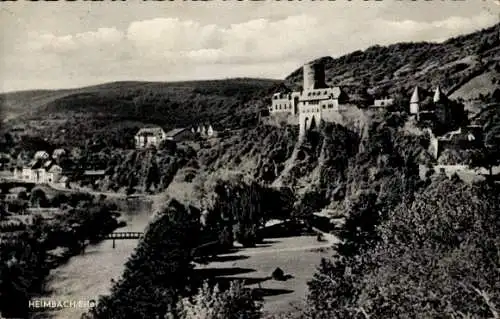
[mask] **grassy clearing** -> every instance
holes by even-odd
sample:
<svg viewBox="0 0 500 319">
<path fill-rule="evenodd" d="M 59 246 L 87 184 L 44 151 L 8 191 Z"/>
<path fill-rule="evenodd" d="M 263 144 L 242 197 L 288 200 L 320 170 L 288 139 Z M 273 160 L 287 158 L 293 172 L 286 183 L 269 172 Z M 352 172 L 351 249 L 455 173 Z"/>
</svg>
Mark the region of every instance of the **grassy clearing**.
<svg viewBox="0 0 500 319">
<path fill-rule="evenodd" d="M 208 276 L 217 278 L 223 281 L 240 279 L 244 280 L 248 288 L 258 288 L 264 293 L 264 309 L 265 316 L 276 316 L 294 312 L 303 308 L 307 291 L 307 281 L 310 280 L 321 258 L 330 256 L 334 253 L 329 242 L 318 242 L 315 236 L 298 236 L 292 237 L 267 239 L 261 244 L 254 248 L 236 248 L 233 253 L 221 255 L 207 265 L 199 265 L 200 271 Z M 276 281 L 270 277 L 276 267 L 280 267 L 289 278 L 285 281 Z"/>
</svg>

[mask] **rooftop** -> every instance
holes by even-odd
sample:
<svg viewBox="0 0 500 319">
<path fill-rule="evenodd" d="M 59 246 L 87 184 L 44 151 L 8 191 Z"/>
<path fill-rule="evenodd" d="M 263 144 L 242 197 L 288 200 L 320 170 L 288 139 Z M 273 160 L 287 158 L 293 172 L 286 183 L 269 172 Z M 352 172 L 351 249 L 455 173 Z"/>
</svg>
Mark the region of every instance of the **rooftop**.
<svg viewBox="0 0 500 319">
<path fill-rule="evenodd" d="M 188 129 L 185 128 L 177 128 L 173 129 L 168 132 L 167 132 L 166 136 L 169 137 L 173 137 L 186 130 Z"/>
<path fill-rule="evenodd" d="M 148 136 L 161 134 L 163 133 L 163 129 L 160 127 L 147 127 L 145 128 L 141 128 L 136 135 L 139 135 Z"/>
<path fill-rule="evenodd" d="M 105 175 L 105 170 L 88 170 L 84 171 L 83 175 L 88 176 L 94 176 L 101 175 Z"/>
<path fill-rule="evenodd" d="M 420 100 L 419 92 L 419 88 L 417 87 L 416 86 L 411 97 L 410 103 L 418 103 Z"/>
</svg>

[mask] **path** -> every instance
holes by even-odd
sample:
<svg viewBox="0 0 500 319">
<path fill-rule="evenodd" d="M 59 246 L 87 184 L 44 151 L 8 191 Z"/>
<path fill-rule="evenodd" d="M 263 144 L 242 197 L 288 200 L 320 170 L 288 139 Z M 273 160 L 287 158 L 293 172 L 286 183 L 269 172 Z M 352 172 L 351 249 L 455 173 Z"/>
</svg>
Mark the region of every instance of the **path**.
<svg viewBox="0 0 500 319">
<path fill-rule="evenodd" d="M 250 256 L 261 255 L 259 254 L 279 253 L 290 252 L 305 251 L 324 248 L 332 248 L 332 242 L 318 242 L 318 245 L 308 245 L 297 247 L 281 248 L 265 249 L 261 249 L 253 251 L 251 249 L 257 249 L 260 247 L 250 248 L 244 248 L 244 255 Z M 237 251 L 232 253 L 226 254 L 222 254 L 219 256 L 228 256 L 241 253 L 241 251 Z"/>
</svg>

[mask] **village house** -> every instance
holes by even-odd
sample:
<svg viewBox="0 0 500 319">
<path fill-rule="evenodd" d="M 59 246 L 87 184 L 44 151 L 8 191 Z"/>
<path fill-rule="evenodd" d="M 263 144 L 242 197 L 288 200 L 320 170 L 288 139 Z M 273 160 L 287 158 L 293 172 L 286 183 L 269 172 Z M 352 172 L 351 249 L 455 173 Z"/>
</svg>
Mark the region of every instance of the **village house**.
<svg viewBox="0 0 500 319">
<path fill-rule="evenodd" d="M 4 203 L 10 203 L 19 200 L 27 199 L 27 191 L 25 187 L 14 187 L 4 194 L 0 194 L 0 197 Z"/>
<path fill-rule="evenodd" d="M 137 149 L 140 149 L 153 147 L 157 147 L 167 138 L 164 130 L 160 127 L 150 127 L 148 128 L 141 128 L 135 136 L 135 144 Z"/>
<path fill-rule="evenodd" d="M 298 115 L 299 119 L 300 133 L 302 135 L 308 130 L 313 127 L 319 125 L 321 120 L 328 121 L 332 121 L 338 113 L 346 110 L 345 102 L 348 103 L 348 95 L 339 87 L 328 87 L 325 82 L 324 66 L 320 63 L 313 63 L 303 65 L 303 89 L 299 92 L 295 92 L 285 93 L 281 92 L 275 93 L 272 97 L 272 103 L 269 109 L 271 115 L 283 114 Z"/>
<path fill-rule="evenodd" d="M 14 178 L 25 181 L 43 184 L 46 183 L 55 183 L 59 181 L 63 174 L 63 170 L 54 160 L 49 157 L 47 152 L 43 151 L 37 151 L 32 161 L 26 165 L 22 167 L 16 167 L 14 170 Z"/>
<path fill-rule="evenodd" d="M 192 139 L 195 135 L 189 129 L 185 128 L 177 128 L 167 132 L 166 136 L 166 140 L 177 142 L 181 142 L 180 141 Z"/>
</svg>

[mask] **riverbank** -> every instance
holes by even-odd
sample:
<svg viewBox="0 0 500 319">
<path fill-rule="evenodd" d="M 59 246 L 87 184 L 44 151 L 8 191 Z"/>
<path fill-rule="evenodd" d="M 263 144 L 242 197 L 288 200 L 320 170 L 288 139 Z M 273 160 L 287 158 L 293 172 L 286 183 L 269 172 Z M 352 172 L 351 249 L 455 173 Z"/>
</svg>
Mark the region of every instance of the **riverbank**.
<svg viewBox="0 0 500 319">
<path fill-rule="evenodd" d="M 47 287 L 48 293 L 43 297 L 52 300 L 88 301 L 93 300 L 98 301 L 100 295 L 108 295 L 112 286 L 112 280 L 118 280 L 122 274 L 128 259 L 137 246 L 139 240 L 116 240 L 116 248 L 112 248 L 112 241 L 104 241 L 87 247 L 84 254 L 72 257 L 68 262 L 52 270 L 47 281 Z M 115 231 L 127 231 L 144 232 L 152 218 L 155 205 L 150 202 L 145 203 L 141 202 L 124 201 L 121 208 L 122 213 L 121 220 L 127 222 L 125 226 Z M 78 318 L 89 309 L 85 307 L 81 308 L 62 308 L 55 310 L 47 311 L 45 315 L 53 319 Z"/>
</svg>

